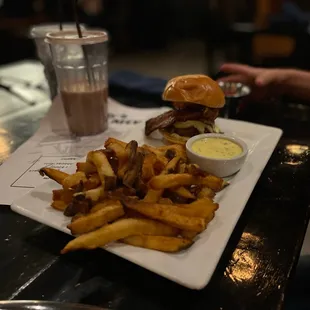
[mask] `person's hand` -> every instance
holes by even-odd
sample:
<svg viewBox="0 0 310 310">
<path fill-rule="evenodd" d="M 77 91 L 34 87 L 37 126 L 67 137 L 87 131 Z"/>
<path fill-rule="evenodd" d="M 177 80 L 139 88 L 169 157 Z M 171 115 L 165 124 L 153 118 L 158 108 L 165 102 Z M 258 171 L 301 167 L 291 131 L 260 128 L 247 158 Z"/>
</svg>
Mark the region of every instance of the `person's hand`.
<svg viewBox="0 0 310 310">
<path fill-rule="evenodd" d="M 251 94 L 251 98 L 257 100 L 262 100 L 269 99 L 273 97 L 277 97 L 284 94 L 285 87 L 284 87 L 290 75 L 290 69 L 270 69 L 253 67 L 245 65 L 232 63 L 222 65 L 220 71 L 225 73 L 229 73 L 230 75 L 219 79 L 220 81 L 235 82 L 239 82 L 250 86 L 252 90 Z"/>
</svg>

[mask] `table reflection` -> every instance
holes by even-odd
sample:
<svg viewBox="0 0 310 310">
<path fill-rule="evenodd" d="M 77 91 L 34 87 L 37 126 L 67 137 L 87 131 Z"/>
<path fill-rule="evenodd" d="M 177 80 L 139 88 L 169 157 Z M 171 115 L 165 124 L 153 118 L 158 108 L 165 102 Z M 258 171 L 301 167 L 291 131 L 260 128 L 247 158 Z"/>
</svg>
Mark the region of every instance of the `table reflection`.
<svg viewBox="0 0 310 310">
<path fill-rule="evenodd" d="M 281 163 L 284 164 L 294 166 L 298 166 L 303 164 L 304 162 L 308 160 L 309 151 L 309 147 L 307 145 L 293 144 L 289 144 L 285 146 L 285 152 L 284 156 L 285 160 Z"/>
<path fill-rule="evenodd" d="M 246 232 L 242 234 L 242 236 L 239 245 L 240 245 L 234 252 L 231 259 L 230 263 L 225 272 L 225 276 L 229 278 L 235 283 L 242 283 L 246 281 L 251 281 L 255 276 L 257 271 L 258 263 L 257 251 L 259 247 L 263 246 L 263 241 L 257 236 L 250 233 Z"/>
</svg>

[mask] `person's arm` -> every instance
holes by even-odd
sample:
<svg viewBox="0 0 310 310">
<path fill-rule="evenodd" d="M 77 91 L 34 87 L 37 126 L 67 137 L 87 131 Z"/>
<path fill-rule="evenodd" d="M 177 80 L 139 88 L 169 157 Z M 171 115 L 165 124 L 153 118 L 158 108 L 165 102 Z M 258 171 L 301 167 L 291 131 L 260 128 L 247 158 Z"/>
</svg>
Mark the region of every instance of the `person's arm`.
<svg viewBox="0 0 310 310">
<path fill-rule="evenodd" d="M 310 72 L 298 70 L 290 69 L 288 72 L 287 78 L 284 83 L 283 88 L 284 86 L 284 94 L 293 97 L 300 99 L 306 100 L 310 100 Z"/>
<path fill-rule="evenodd" d="M 221 71 L 230 75 L 219 79 L 228 82 L 238 82 L 250 85 L 250 86 L 260 94 L 265 93 L 270 96 L 279 95 L 284 95 L 304 100 L 310 100 L 310 72 L 294 69 L 272 69 L 253 67 L 245 65 L 232 63 L 222 65 Z"/>
</svg>

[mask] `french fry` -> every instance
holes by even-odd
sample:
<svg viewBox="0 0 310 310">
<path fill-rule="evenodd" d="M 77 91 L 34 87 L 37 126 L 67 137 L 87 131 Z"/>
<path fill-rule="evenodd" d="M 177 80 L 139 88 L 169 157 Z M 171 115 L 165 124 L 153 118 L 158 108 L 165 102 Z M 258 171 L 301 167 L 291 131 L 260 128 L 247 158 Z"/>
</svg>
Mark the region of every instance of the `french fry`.
<svg viewBox="0 0 310 310">
<path fill-rule="evenodd" d="M 73 196 L 75 197 L 79 197 L 79 199 L 88 199 L 95 203 L 101 198 L 103 198 L 105 195 L 104 189 L 100 186 L 100 187 L 83 192 L 79 192 L 74 194 Z"/>
<path fill-rule="evenodd" d="M 192 231 L 185 230 L 181 231 L 180 235 L 184 238 L 190 239 L 191 240 L 195 238 L 198 234 L 199 233 Z"/>
<path fill-rule="evenodd" d="M 167 211 L 188 217 L 197 217 L 206 219 L 213 218 L 210 214 L 214 213 L 218 208 L 218 204 L 213 202 L 208 199 L 204 199 L 198 200 L 190 204 L 172 205 L 174 204 L 159 204 L 149 203 L 141 201 L 134 201 L 130 199 L 124 200 L 125 205 L 129 208 L 133 208 L 134 210 L 139 211 L 145 209 L 145 211 L 141 211 L 141 213 L 147 216 L 150 213 L 155 213 L 155 209 L 157 213 L 158 213 Z M 147 211 L 147 214 L 142 213 Z M 131 207 L 132 204 L 135 207 Z M 152 209 L 151 211 L 148 209 Z"/>
<path fill-rule="evenodd" d="M 164 191 L 165 190 L 154 190 L 149 188 L 144 198 L 143 199 L 144 202 L 153 203 L 157 203 L 160 199 L 161 198 Z"/>
<path fill-rule="evenodd" d="M 91 208 L 91 201 L 87 200 L 84 199 L 84 200 L 73 199 L 67 206 L 64 211 L 64 215 L 70 217 L 74 216 L 77 214 L 87 214 Z"/>
<path fill-rule="evenodd" d="M 85 234 L 79 236 L 68 243 L 61 252 L 63 254 L 67 253 L 71 251 L 82 249 L 94 249 L 115 241 L 126 238 L 133 235 L 150 235 L 171 236 L 175 236 L 178 234 L 178 230 L 174 228 L 169 226 L 152 220 L 144 219 L 138 219 L 130 218 L 128 219 L 122 219 L 112 223 L 104 226 L 92 232 Z"/>
<path fill-rule="evenodd" d="M 141 148 L 157 155 L 157 154 L 162 155 L 162 152 L 159 152 L 158 149 L 149 145 L 144 144 L 144 145 L 141 146 Z M 166 158 L 166 165 L 168 161 Z"/>
<path fill-rule="evenodd" d="M 112 150 L 115 154 L 116 156 L 123 165 L 127 158 L 125 147 L 119 144 L 115 143 L 110 143 L 107 147 L 107 149 Z"/>
<path fill-rule="evenodd" d="M 60 200 L 54 200 L 51 205 L 52 208 L 57 210 L 60 211 L 64 211 L 66 209 L 67 205 L 64 201 Z"/>
<path fill-rule="evenodd" d="M 165 167 L 169 161 L 165 156 L 158 152 L 157 153 L 151 152 L 151 151 L 147 149 L 141 148 L 144 154 L 153 154 L 151 155 L 155 156 L 156 160 L 153 166 L 154 166 L 155 175 L 160 174 Z"/>
<path fill-rule="evenodd" d="M 228 186 L 229 183 L 223 179 L 220 178 L 213 175 L 209 175 L 205 177 L 203 177 L 202 181 L 202 185 L 203 185 L 210 188 L 211 189 L 216 192 L 218 192 L 220 191 L 227 186 Z"/>
<path fill-rule="evenodd" d="M 66 173 L 52 168 L 48 168 L 46 167 L 40 169 L 39 172 L 41 176 L 45 176 L 45 175 L 51 179 L 57 182 L 57 183 L 62 185 L 65 178 L 66 178 L 70 175 Z"/>
<path fill-rule="evenodd" d="M 199 192 L 197 196 L 199 199 L 208 198 L 213 199 L 215 196 L 215 192 L 211 189 L 207 187 L 203 187 Z"/>
<path fill-rule="evenodd" d="M 182 204 L 178 205 L 178 207 L 187 208 L 192 208 L 190 209 L 197 208 L 207 208 L 211 206 L 214 210 L 214 211 L 218 210 L 219 206 L 219 204 L 214 202 L 211 198 L 207 197 L 208 198 L 199 199 L 195 200 L 195 201 L 188 204 Z"/>
<path fill-rule="evenodd" d="M 170 200 L 172 199 L 166 198 L 160 198 L 158 202 L 160 204 L 171 205 L 174 203 Z"/>
<path fill-rule="evenodd" d="M 219 207 L 219 205 L 208 198 L 203 198 L 205 199 L 200 199 L 190 204 L 184 204 L 178 205 L 178 212 L 181 214 L 189 216 L 195 216 L 205 218 L 206 220 L 210 218 L 212 220 L 214 216 L 212 215 Z"/>
<path fill-rule="evenodd" d="M 174 157 L 173 159 L 169 161 L 164 169 L 160 175 L 170 174 L 171 173 L 175 173 L 177 171 L 178 165 L 181 159 L 180 157 Z"/>
<path fill-rule="evenodd" d="M 68 204 L 72 201 L 74 193 L 74 190 L 66 189 L 64 190 L 63 190 L 61 198 L 62 202 L 63 201 L 67 204 Z"/>
<path fill-rule="evenodd" d="M 100 202 L 96 204 L 91 208 L 90 213 L 93 213 L 106 207 L 114 204 L 117 203 L 118 200 L 114 199 L 106 199 L 102 202 Z"/>
<path fill-rule="evenodd" d="M 198 234 L 197 232 L 186 230 L 182 230 L 180 233 L 180 235 L 184 238 L 190 239 L 194 239 Z M 206 219 L 206 220 L 207 225 L 210 221 L 211 222 L 215 215 L 215 212 L 211 212 Z"/>
<path fill-rule="evenodd" d="M 155 190 L 151 188 L 149 188 L 146 195 L 142 201 L 156 203 L 161 197 L 164 191 L 163 189 Z M 178 164 L 180 160 L 180 157 L 175 157 L 169 162 L 167 164 L 163 170 L 162 171 L 160 175 L 166 175 L 166 174 L 174 172 L 177 168 Z"/>
<path fill-rule="evenodd" d="M 213 220 L 215 216 L 215 212 L 210 212 L 210 214 L 205 218 L 207 225 Z"/>
<path fill-rule="evenodd" d="M 191 214 L 191 209 L 183 209 L 170 205 L 154 204 L 142 202 L 132 201 L 125 199 L 121 202 L 123 202 L 127 208 L 134 210 L 146 216 L 155 220 L 158 220 L 171 226 L 177 228 L 184 230 L 189 230 L 199 232 L 203 231 L 206 227 L 206 223 L 205 219 L 197 217 L 189 217 L 188 214 Z"/>
<path fill-rule="evenodd" d="M 176 157 L 176 152 L 172 149 L 167 149 L 167 151 L 165 153 L 165 157 L 169 160 L 174 159 L 172 158 Z"/>
<path fill-rule="evenodd" d="M 107 194 L 107 198 L 110 199 L 118 200 L 125 196 L 131 197 L 133 196 L 137 196 L 136 193 L 137 195 L 136 189 L 133 188 L 121 187 L 113 191 L 109 191 Z"/>
<path fill-rule="evenodd" d="M 112 169 L 115 175 L 117 175 L 118 170 L 119 166 L 119 160 L 114 151 L 110 149 L 103 149 L 105 150 L 100 150 L 107 158 Z"/>
<path fill-rule="evenodd" d="M 144 202 L 153 203 L 155 203 L 159 201 L 162 195 L 164 190 L 158 190 L 148 189 L 148 190 L 144 198 L 143 199 Z"/>
<path fill-rule="evenodd" d="M 172 174 L 168 175 L 159 175 L 154 177 L 150 180 L 148 184 L 151 189 L 157 190 L 169 188 L 174 188 L 180 186 L 195 184 L 197 183 L 198 179 L 189 174 Z"/>
<path fill-rule="evenodd" d="M 155 172 L 154 167 L 156 163 L 157 159 L 156 155 L 153 153 L 147 153 L 144 157 L 144 159 L 142 167 L 142 179 L 146 182 L 150 180 L 151 178 L 155 176 Z"/>
<path fill-rule="evenodd" d="M 98 203 L 94 206 L 91 208 L 90 213 L 94 213 L 106 207 L 107 207 L 107 203 L 106 205 L 105 202 L 101 202 L 103 203 Z"/>
<path fill-rule="evenodd" d="M 177 174 L 159 175 L 154 177 L 150 180 L 148 184 L 149 184 L 150 188 L 157 190 L 169 188 L 174 188 L 180 186 L 199 185 L 203 185 L 207 186 L 213 190 L 217 192 L 221 190 L 225 186 L 225 182 L 223 179 L 210 175 L 204 177 L 194 176 L 190 174 L 184 173 L 186 174 Z"/>
<path fill-rule="evenodd" d="M 162 155 L 158 158 L 157 154 L 154 153 L 149 150 L 142 147 L 139 147 L 141 148 L 138 148 L 145 156 L 146 159 L 147 155 L 149 155 L 153 157 L 155 160 L 153 164 L 152 163 L 155 175 L 160 174 L 166 165 L 167 161 L 168 160 L 163 159 Z"/>
<path fill-rule="evenodd" d="M 187 169 L 186 163 L 180 163 L 179 166 L 178 173 L 182 173 L 180 174 L 186 173 L 186 169 Z"/>
<path fill-rule="evenodd" d="M 112 150 L 118 160 L 118 164 L 117 175 L 121 180 L 125 172 L 128 159 L 129 155 L 126 149 L 127 144 L 119 140 L 112 138 L 110 138 L 106 141 L 105 146 L 108 150 Z"/>
<path fill-rule="evenodd" d="M 94 189 L 100 186 L 101 182 L 100 178 L 98 174 L 92 174 L 87 180 L 84 184 L 84 190 L 89 190 Z"/>
<path fill-rule="evenodd" d="M 58 190 L 53 190 L 53 199 L 54 201 L 59 200 L 63 201 L 67 204 L 71 202 L 73 197 L 74 191 L 69 189 L 69 190 L 60 189 Z"/>
<path fill-rule="evenodd" d="M 126 209 L 125 215 L 124 218 L 133 218 L 137 219 L 141 218 L 143 219 L 147 219 L 147 217 L 146 217 L 140 213 L 130 209 Z"/>
<path fill-rule="evenodd" d="M 150 152 L 154 153 L 157 157 L 157 159 L 161 164 L 163 167 L 166 166 L 169 160 L 165 157 L 164 153 L 160 151 L 156 148 L 152 147 L 148 145 L 143 145 L 142 148 L 149 151 Z"/>
<path fill-rule="evenodd" d="M 209 174 L 205 172 L 201 169 L 199 167 L 197 164 L 188 164 L 186 169 L 186 173 L 188 173 L 194 176 L 200 176 L 204 177 L 208 175 Z"/>
<path fill-rule="evenodd" d="M 103 152 L 99 151 L 92 151 L 88 153 L 87 158 L 87 162 L 94 164 L 97 170 L 103 188 L 108 190 L 116 187 L 116 176 L 106 156 Z"/>
<path fill-rule="evenodd" d="M 96 229 L 123 216 L 124 212 L 122 205 L 119 201 L 115 201 L 113 205 L 112 204 L 101 209 L 97 211 L 82 217 L 76 220 L 72 223 L 68 225 L 68 227 L 73 235 L 87 233 Z"/>
<path fill-rule="evenodd" d="M 202 185 L 192 185 L 186 188 L 195 196 L 196 197 L 197 197 L 199 192 L 200 192 L 203 187 Z"/>
<path fill-rule="evenodd" d="M 182 197 L 189 199 L 196 199 L 196 198 L 189 190 L 182 186 L 182 187 L 175 188 L 171 189 L 172 192 Z"/>
<path fill-rule="evenodd" d="M 200 207 L 207 208 L 207 210 L 201 212 L 205 212 L 205 217 L 206 223 L 207 225 L 210 221 L 211 222 L 215 215 L 215 212 L 218 208 L 218 204 L 210 203 L 211 201 L 208 199 L 202 199 L 195 202 L 194 202 L 191 204 L 185 206 L 186 207 L 199 209 Z M 184 230 L 180 233 L 182 237 L 186 238 L 191 239 L 195 238 L 198 233 L 196 232 L 185 230 Z M 182 205 L 183 209 L 184 207 L 184 205 Z"/>
<path fill-rule="evenodd" d="M 61 200 L 62 195 L 64 190 L 62 189 L 57 189 L 59 190 L 54 190 L 52 191 L 53 195 L 52 199 L 53 201 L 60 200 Z"/>
<path fill-rule="evenodd" d="M 95 173 L 97 172 L 96 167 L 92 164 L 88 162 L 80 162 L 76 163 L 76 169 L 77 167 L 76 171 L 81 171 L 85 173 L 86 175 L 90 174 Z"/>
<path fill-rule="evenodd" d="M 213 202 L 214 194 L 224 188 L 228 183 L 222 179 L 204 172 L 197 165 L 188 163 L 185 147 L 181 145 L 171 145 L 156 147 L 144 145 L 140 148 L 135 140 L 126 143 L 110 137 L 105 143 L 105 149 L 88 152 L 86 162 L 77 162 L 76 173 L 70 175 L 54 169 L 48 168 L 41 169 L 40 174 L 48 176 L 63 186 L 63 189 L 53 191 L 53 201 L 51 207 L 63 211 L 64 215 L 72 217 L 68 227 L 73 235 L 80 235 L 66 245 L 62 253 L 82 249 L 91 249 L 103 246 L 111 242 L 118 241 L 135 246 L 171 253 L 176 252 L 191 246 L 195 237 L 207 227 L 214 217 L 219 204 Z"/>
<path fill-rule="evenodd" d="M 111 137 L 107 139 L 104 145 L 106 148 L 110 148 L 108 147 L 112 144 L 116 144 L 119 145 L 125 149 L 127 144 L 127 143 L 124 142 L 120 140 L 113 138 L 112 139 Z"/>
<path fill-rule="evenodd" d="M 174 145 L 163 146 L 156 148 L 160 151 L 164 152 L 165 156 L 168 158 L 172 158 L 176 156 L 181 158 L 183 161 L 187 162 L 187 158 L 186 149 L 183 145 L 174 144 Z M 174 156 L 171 155 L 174 154 Z"/>
<path fill-rule="evenodd" d="M 155 175 L 157 175 L 161 173 L 165 166 L 165 164 L 156 157 L 157 159 L 154 165 Z"/>
<path fill-rule="evenodd" d="M 87 181 L 87 179 L 85 173 L 81 171 L 79 171 L 71 175 L 69 175 L 64 179 L 62 184 L 64 189 L 68 189 L 73 188 L 77 186 L 82 182 L 83 183 Z"/>
<path fill-rule="evenodd" d="M 189 247 L 193 244 L 193 241 L 188 239 L 182 238 L 171 237 L 163 236 L 153 236 L 142 235 L 138 236 L 134 236 L 128 237 L 122 240 L 123 243 L 138 247 L 140 247 L 165 252 L 172 253 L 180 251 Z"/>
<path fill-rule="evenodd" d="M 71 219 L 71 223 L 72 223 L 80 218 L 85 216 L 85 214 L 79 213 L 75 214 Z"/>
</svg>

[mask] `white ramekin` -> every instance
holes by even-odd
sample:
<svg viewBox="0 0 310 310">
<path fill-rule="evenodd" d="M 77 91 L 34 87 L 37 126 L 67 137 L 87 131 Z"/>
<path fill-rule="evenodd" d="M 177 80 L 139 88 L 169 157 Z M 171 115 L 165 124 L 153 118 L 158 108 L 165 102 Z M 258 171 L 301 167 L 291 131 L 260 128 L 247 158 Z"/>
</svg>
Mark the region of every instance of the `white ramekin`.
<svg viewBox="0 0 310 310">
<path fill-rule="evenodd" d="M 246 143 L 239 139 L 235 137 L 224 134 L 201 134 L 195 136 L 191 138 L 187 141 L 186 146 L 187 155 L 189 159 L 192 163 L 196 164 L 203 170 L 209 173 L 219 177 L 225 177 L 230 176 L 234 174 L 240 170 L 245 161 L 246 157 L 248 153 L 248 149 Z M 200 140 L 205 138 L 220 138 L 229 140 L 239 145 L 243 150 L 241 154 L 232 158 L 228 159 L 220 159 L 212 158 L 200 155 L 196 153 L 192 150 L 192 145 L 195 141 Z"/>
</svg>

